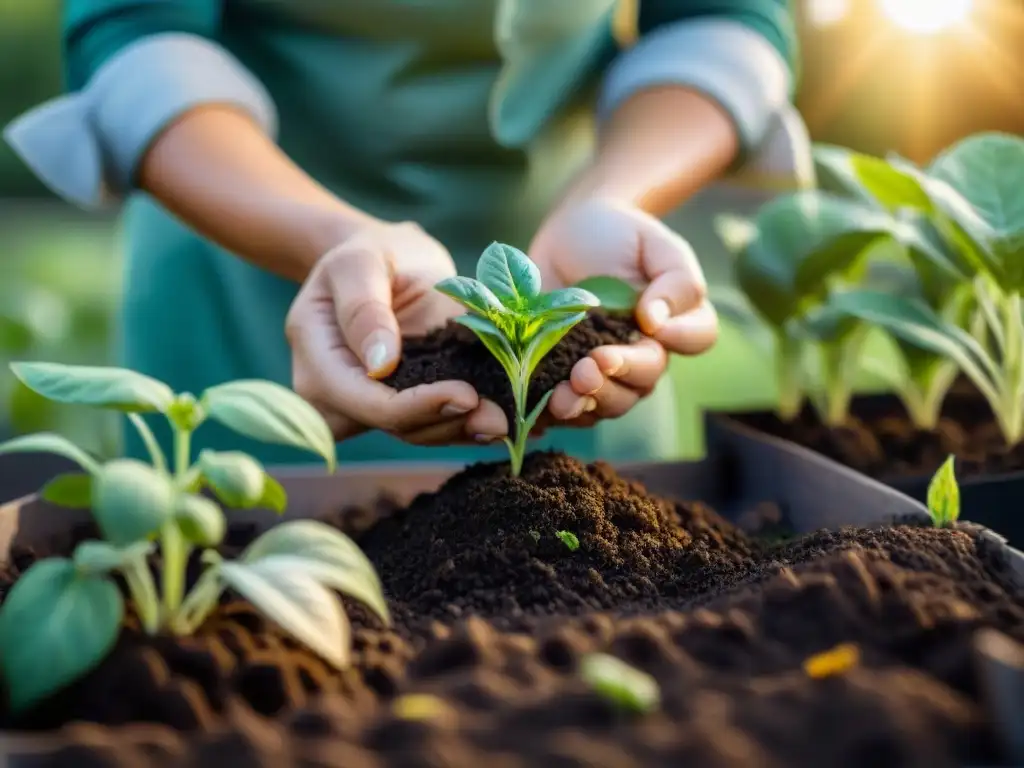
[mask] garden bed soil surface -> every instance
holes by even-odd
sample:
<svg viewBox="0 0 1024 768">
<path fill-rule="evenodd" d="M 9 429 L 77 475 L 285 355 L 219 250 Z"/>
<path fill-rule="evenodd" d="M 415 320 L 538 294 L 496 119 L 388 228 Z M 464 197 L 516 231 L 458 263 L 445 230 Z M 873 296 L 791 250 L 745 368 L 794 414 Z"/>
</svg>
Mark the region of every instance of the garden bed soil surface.
<svg viewBox="0 0 1024 768">
<path fill-rule="evenodd" d="M 130 627 L 113 655 L 94 672 L 20 721 L 6 720 L 6 727 L 40 728 L 71 720 L 74 743 L 26 765 L 343 766 L 357 768 L 391 766 L 624 768 L 628 766 L 890 766 L 930 768 L 997 763 L 996 744 L 973 669 L 978 631 L 988 626 L 1024 643 L 1024 598 L 1000 547 L 971 526 L 937 531 L 915 518 L 890 527 L 818 532 L 784 541 L 743 532 L 704 506 L 658 499 L 601 464 L 586 466 L 557 453 L 529 456 L 521 478 L 512 478 L 503 464 L 476 465 L 408 506 L 342 511 L 330 522 L 354 533 L 379 570 L 396 619 L 394 629 L 383 629 L 356 606 L 350 612 L 356 627 L 353 668 L 338 674 L 276 632 L 242 604 L 230 601 L 192 640 L 143 639 Z M 628 716 L 587 688 L 575 671 L 583 653 L 607 650 L 654 676 L 661 688 L 662 707 L 646 716 Z M 860 662 L 828 678 L 814 679 L 802 667 L 807 658 L 843 643 L 857 644 Z M 0 579 L 3 592 L 43 551 L 20 550 Z M 224 554 L 232 555 L 255 533 L 248 525 L 235 525 Z M 560 529 L 575 532 L 581 547 L 571 553 L 554 534 Z M 131 721 L 154 723 L 115 730 L 100 726 Z M 72 541 L 54 541 L 54 551 L 67 552 Z"/>
<path fill-rule="evenodd" d="M 737 421 L 760 431 L 811 449 L 871 477 L 885 480 L 932 475 L 951 453 L 957 457 L 957 474 L 962 479 L 1024 471 L 1024 442 L 1008 448 L 986 400 L 962 386 L 960 391 L 947 397 L 939 424 L 934 430 L 921 430 L 913 424 L 903 407 L 895 397 L 854 398 L 848 423 L 840 428 L 826 427 L 808 405 L 794 422 L 783 422 L 773 413 L 762 412 L 734 415 Z"/>
</svg>

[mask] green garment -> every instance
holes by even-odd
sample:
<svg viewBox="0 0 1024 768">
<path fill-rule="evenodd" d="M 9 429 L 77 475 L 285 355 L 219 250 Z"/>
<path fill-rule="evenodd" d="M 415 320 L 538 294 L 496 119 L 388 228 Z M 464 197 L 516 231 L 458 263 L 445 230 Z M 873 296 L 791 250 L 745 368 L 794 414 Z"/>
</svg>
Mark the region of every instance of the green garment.
<svg viewBox="0 0 1024 768">
<path fill-rule="evenodd" d="M 138 2 L 127 0 L 70 0 L 66 5 L 66 53 L 71 89 L 79 89 L 105 60 L 143 35 L 172 31 L 191 32 L 219 41 L 262 82 L 278 107 L 280 147 L 304 169 L 348 203 L 386 220 L 415 220 L 452 251 L 461 272 L 470 272 L 480 251 L 494 239 L 525 247 L 549 206 L 591 149 L 595 79 L 617 51 L 610 31 L 614 0 L 523 0 L 499 3 L 507 21 L 497 41 L 494 31 L 499 0 L 344 0 L 273 0 Z M 176 390 L 198 393 L 214 384 L 242 377 L 290 383 L 290 353 L 283 334 L 283 320 L 298 288 L 202 240 L 146 196 L 134 194 L 124 212 L 127 257 L 120 363 L 168 382 Z M 669 380 L 628 416 L 590 430 L 556 430 L 536 445 L 557 447 L 584 459 L 669 458 L 677 453 L 673 394 Z M 699 15 L 724 15 L 750 25 L 791 58 L 793 45 L 785 1 L 779 0 L 654 0 L 640 3 L 639 33 L 668 22 Z M 503 456 L 504 447 L 416 448 L 375 432 L 339 445 L 340 461 L 474 459 Z M 251 445 L 211 424 L 196 434 L 196 448 L 244 448 L 271 465 L 310 459 L 292 450 Z M 140 440 L 128 431 L 126 454 L 143 456 Z M 168 432 L 155 422 L 159 438 L 166 443 Z"/>
</svg>

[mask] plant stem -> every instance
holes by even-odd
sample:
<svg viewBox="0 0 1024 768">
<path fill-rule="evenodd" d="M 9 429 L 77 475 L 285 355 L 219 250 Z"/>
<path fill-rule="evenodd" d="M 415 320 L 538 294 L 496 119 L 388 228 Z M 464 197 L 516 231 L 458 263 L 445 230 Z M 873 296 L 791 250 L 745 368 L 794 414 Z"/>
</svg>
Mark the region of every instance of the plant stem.
<svg viewBox="0 0 1024 768">
<path fill-rule="evenodd" d="M 161 530 L 161 542 L 163 557 L 163 569 L 162 574 L 165 621 L 169 621 L 178 611 L 184 595 L 185 577 L 189 548 L 176 522 L 172 520 L 165 524 Z M 175 426 L 174 439 L 174 470 L 176 479 L 181 482 L 189 472 L 191 457 L 191 432 Z"/>
<path fill-rule="evenodd" d="M 776 334 L 776 351 L 775 358 L 778 393 L 778 415 L 784 421 L 792 421 L 799 415 L 804 399 L 802 387 L 803 376 L 802 366 L 803 362 L 801 342 L 789 336 L 782 330 Z"/>
<path fill-rule="evenodd" d="M 1007 295 L 1005 306 L 1005 343 L 1004 368 L 1005 374 L 1000 423 L 1008 445 L 1014 445 L 1020 441 L 1024 435 L 1024 409 L 1021 404 L 1024 397 L 1024 323 L 1021 314 L 1021 296 L 1017 291 Z"/>
<path fill-rule="evenodd" d="M 154 635 L 160 629 L 160 603 L 153 577 L 145 560 L 134 562 L 121 568 L 144 630 L 149 635 Z"/>
<path fill-rule="evenodd" d="M 214 567 L 206 570 L 182 603 L 177 613 L 171 620 L 170 629 L 174 634 L 187 635 L 195 631 L 203 622 L 216 605 L 222 589 L 219 580 L 218 570 Z"/>
</svg>

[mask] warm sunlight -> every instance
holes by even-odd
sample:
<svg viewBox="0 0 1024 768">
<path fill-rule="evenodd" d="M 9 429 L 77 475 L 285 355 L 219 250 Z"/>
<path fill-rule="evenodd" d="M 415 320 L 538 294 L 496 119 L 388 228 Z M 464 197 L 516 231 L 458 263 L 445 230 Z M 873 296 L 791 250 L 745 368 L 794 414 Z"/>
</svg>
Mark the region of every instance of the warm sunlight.
<svg viewBox="0 0 1024 768">
<path fill-rule="evenodd" d="M 948 29 L 966 21 L 972 10 L 974 0 L 880 0 L 881 9 L 893 23 L 907 31 L 918 34 L 933 34 Z"/>
</svg>

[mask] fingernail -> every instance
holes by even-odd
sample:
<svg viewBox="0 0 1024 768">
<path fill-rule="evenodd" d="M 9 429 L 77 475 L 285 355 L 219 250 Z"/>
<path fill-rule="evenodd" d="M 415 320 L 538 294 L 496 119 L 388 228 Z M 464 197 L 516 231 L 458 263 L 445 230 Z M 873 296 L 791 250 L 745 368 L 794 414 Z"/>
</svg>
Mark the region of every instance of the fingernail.
<svg viewBox="0 0 1024 768">
<path fill-rule="evenodd" d="M 386 339 L 378 338 L 367 343 L 364 349 L 364 360 L 367 371 L 372 375 L 384 369 L 390 361 L 392 357 L 392 348 Z"/>
<path fill-rule="evenodd" d="M 597 407 L 597 400 L 591 397 L 586 397 L 583 407 L 583 412 L 586 413 L 593 412 Z"/>
<path fill-rule="evenodd" d="M 605 376 L 614 376 L 620 372 L 624 364 L 622 356 L 616 353 L 609 353 L 607 356 L 609 361 L 604 369 Z"/>
<path fill-rule="evenodd" d="M 654 300 L 648 307 L 647 312 L 649 320 L 655 328 L 659 328 L 671 317 L 671 311 L 669 305 L 663 300 Z"/>
<path fill-rule="evenodd" d="M 498 439 L 498 436 L 485 434 L 474 434 L 474 440 L 479 443 L 484 444 L 488 444 L 493 442 Z"/>
<path fill-rule="evenodd" d="M 581 416 L 585 412 L 588 400 L 593 400 L 593 398 L 585 398 L 580 399 L 571 411 L 562 419 L 566 421 L 571 421 Z"/>
<path fill-rule="evenodd" d="M 448 418 L 452 418 L 464 415 L 470 412 L 473 408 L 464 406 L 460 404 L 452 403 L 447 403 L 442 408 L 440 412 L 443 417 Z"/>
</svg>

